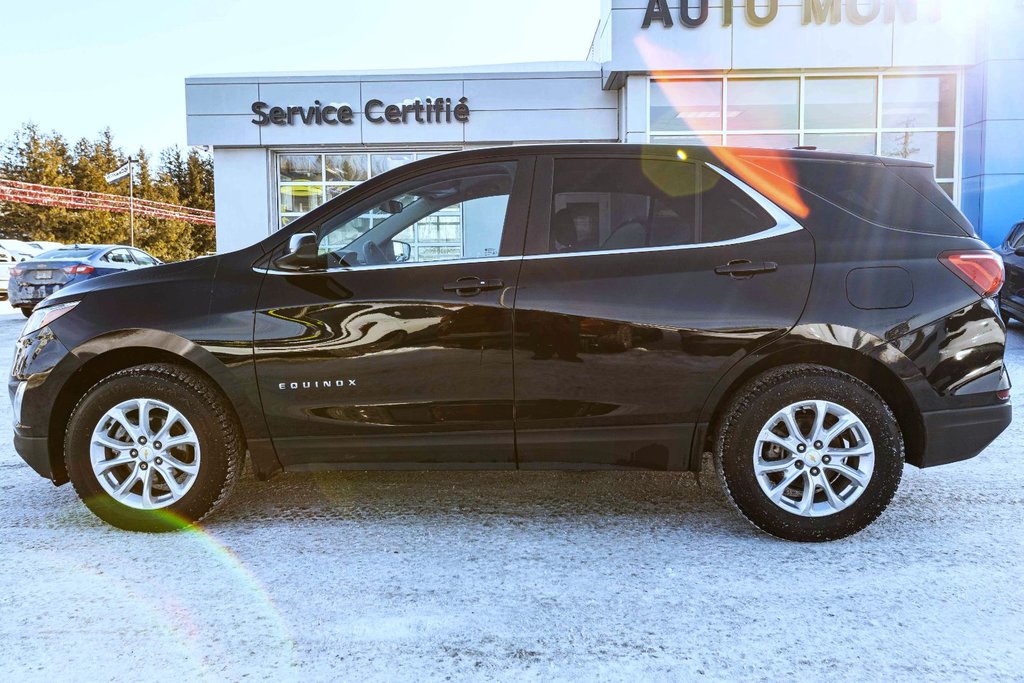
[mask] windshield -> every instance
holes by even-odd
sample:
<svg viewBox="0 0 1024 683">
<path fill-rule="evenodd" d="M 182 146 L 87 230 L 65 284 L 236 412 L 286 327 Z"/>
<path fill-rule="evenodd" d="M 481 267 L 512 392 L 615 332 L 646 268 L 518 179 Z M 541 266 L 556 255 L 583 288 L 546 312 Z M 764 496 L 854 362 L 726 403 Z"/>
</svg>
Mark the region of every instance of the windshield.
<svg viewBox="0 0 1024 683">
<path fill-rule="evenodd" d="M 45 252 L 35 257 L 35 260 L 82 260 L 90 258 L 98 250 L 92 249 L 57 249 Z"/>
</svg>

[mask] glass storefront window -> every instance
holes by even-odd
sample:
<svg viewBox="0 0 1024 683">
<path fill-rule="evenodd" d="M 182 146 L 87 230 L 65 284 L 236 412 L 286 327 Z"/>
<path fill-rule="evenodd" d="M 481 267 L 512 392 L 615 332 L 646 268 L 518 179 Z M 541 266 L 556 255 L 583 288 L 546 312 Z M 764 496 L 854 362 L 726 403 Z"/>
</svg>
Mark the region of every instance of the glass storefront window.
<svg viewBox="0 0 1024 683">
<path fill-rule="evenodd" d="M 657 82 L 652 85 L 650 93 L 651 101 L 651 130 L 662 131 L 712 130 L 722 128 L 723 84 L 721 80 L 693 80 L 691 81 L 673 81 Z"/>
<path fill-rule="evenodd" d="M 805 129 L 854 129 L 875 128 L 877 123 L 877 78 L 807 78 L 805 84 L 804 125 Z"/>
<path fill-rule="evenodd" d="M 956 125 L 956 78 L 952 75 L 941 75 L 937 76 L 886 76 L 883 82 L 882 122 L 883 128 L 919 128 L 952 127 Z"/>
<path fill-rule="evenodd" d="M 799 125 L 799 79 L 791 79 L 766 78 L 767 79 L 730 79 L 728 83 L 728 93 L 727 128 L 733 130 L 759 130 L 796 129 Z"/>
<path fill-rule="evenodd" d="M 836 134 L 828 133 L 807 133 L 804 137 L 804 145 L 816 147 L 820 150 L 845 153 L 874 155 L 876 151 L 876 142 L 877 136 L 873 133 Z"/>
<path fill-rule="evenodd" d="M 306 213 L 323 203 L 323 188 L 319 185 L 282 185 L 280 189 L 280 205 L 282 214 L 293 213 Z"/>
<path fill-rule="evenodd" d="M 288 154 L 279 156 L 279 170 L 281 182 L 312 181 L 323 181 L 322 160 L 322 155 L 316 154 Z"/>
<path fill-rule="evenodd" d="M 414 157 L 412 154 L 370 154 L 371 171 L 373 176 L 379 175 L 387 171 L 392 170 L 412 161 Z"/>
<path fill-rule="evenodd" d="M 346 184 L 344 185 L 340 184 L 338 185 L 328 185 L 326 188 L 327 195 L 326 196 L 328 201 L 340 195 L 355 186 L 354 184 Z"/>
<path fill-rule="evenodd" d="M 749 147 L 783 148 L 804 145 L 835 152 L 894 156 L 934 163 L 936 178 L 951 196 L 957 196 L 956 154 L 959 124 L 957 120 L 958 75 L 946 74 L 804 75 L 773 77 L 729 76 L 717 79 L 673 80 L 652 80 L 650 87 L 650 142 L 679 145 L 725 145 Z"/>
<path fill-rule="evenodd" d="M 661 144 L 674 144 L 686 146 L 711 146 L 722 145 L 722 135 L 708 134 L 710 135 L 672 136 L 659 136 L 651 141 Z"/>
<path fill-rule="evenodd" d="M 341 181 L 356 182 L 368 180 L 367 156 L 363 154 L 348 154 L 346 155 L 326 155 L 325 160 L 326 178 L 327 182 Z"/>
<path fill-rule="evenodd" d="M 955 134 L 951 132 L 923 132 L 906 131 L 882 133 L 882 155 L 892 157 L 914 160 L 934 164 L 937 178 L 953 178 L 955 174 Z"/>
<path fill-rule="evenodd" d="M 776 134 L 731 134 L 728 138 L 728 144 L 732 146 L 777 149 L 786 149 L 796 147 L 799 143 L 799 134 L 780 135 Z"/>
</svg>

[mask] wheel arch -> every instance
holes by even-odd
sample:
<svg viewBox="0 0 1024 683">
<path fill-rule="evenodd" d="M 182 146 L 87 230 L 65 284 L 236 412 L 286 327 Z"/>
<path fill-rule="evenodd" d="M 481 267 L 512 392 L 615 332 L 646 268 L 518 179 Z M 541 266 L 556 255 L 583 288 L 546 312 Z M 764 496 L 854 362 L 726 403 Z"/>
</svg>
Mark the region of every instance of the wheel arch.
<svg viewBox="0 0 1024 683">
<path fill-rule="evenodd" d="M 68 479 L 64 461 L 65 430 L 72 412 L 80 399 L 95 384 L 111 374 L 133 366 L 154 363 L 165 363 L 187 368 L 208 380 L 222 398 L 239 425 L 243 440 L 242 449 L 243 455 L 253 440 L 261 440 L 265 435 L 259 428 L 264 425 L 262 414 L 258 412 L 244 392 L 238 387 L 228 368 L 209 351 L 195 343 L 176 335 L 148 330 L 129 330 L 95 338 L 76 347 L 73 352 L 82 363 L 65 382 L 56 396 L 47 426 L 47 442 L 54 484 L 64 484 Z"/>
<path fill-rule="evenodd" d="M 892 349 L 881 340 L 850 329 L 856 334 L 834 335 L 830 341 L 823 341 L 819 334 L 810 339 L 804 336 L 791 337 L 782 343 L 773 344 L 766 353 L 761 353 L 749 363 L 733 369 L 719 384 L 706 402 L 700 422 L 708 426 L 703 434 L 697 434 L 691 454 L 691 469 L 698 470 L 704 453 L 710 451 L 720 421 L 736 393 L 753 378 L 771 369 L 786 365 L 811 363 L 835 369 L 860 379 L 880 395 L 893 411 L 905 443 L 906 461 L 915 465 L 919 463 L 925 447 L 925 430 L 917 400 L 900 376 L 908 371 L 919 372 L 908 358 L 892 358 Z M 855 345 L 840 343 L 841 339 L 856 341 Z M 829 326 L 832 333 L 837 331 L 834 326 Z"/>
</svg>

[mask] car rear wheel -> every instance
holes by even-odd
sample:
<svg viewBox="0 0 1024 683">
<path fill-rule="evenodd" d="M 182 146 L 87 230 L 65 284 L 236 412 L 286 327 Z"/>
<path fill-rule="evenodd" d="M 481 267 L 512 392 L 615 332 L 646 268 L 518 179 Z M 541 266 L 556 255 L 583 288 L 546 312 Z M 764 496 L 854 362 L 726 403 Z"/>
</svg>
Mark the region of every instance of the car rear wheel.
<svg viewBox="0 0 1024 683">
<path fill-rule="evenodd" d="M 732 401 L 718 427 L 715 451 L 716 466 L 727 494 L 739 511 L 758 528 L 780 538 L 797 541 L 828 541 L 851 535 L 865 528 L 881 514 L 893 498 L 901 479 L 905 446 L 895 416 L 880 396 L 864 383 L 850 375 L 824 366 L 796 365 L 772 369 L 744 386 Z"/>
<path fill-rule="evenodd" d="M 222 398 L 205 378 L 192 371 L 168 363 L 132 367 L 113 374 L 90 389 L 74 409 L 65 437 L 65 461 L 70 479 L 82 500 L 97 516 L 116 527 L 140 531 L 165 531 L 185 527 L 206 517 L 227 497 L 238 475 L 242 460 L 240 430 Z"/>
</svg>

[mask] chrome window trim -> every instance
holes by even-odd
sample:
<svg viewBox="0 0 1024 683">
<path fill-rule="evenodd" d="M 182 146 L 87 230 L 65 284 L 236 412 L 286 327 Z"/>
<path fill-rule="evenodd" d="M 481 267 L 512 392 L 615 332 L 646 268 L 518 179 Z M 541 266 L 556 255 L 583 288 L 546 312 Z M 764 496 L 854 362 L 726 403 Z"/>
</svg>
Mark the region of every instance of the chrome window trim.
<svg viewBox="0 0 1024 683">
<path fill-rule="evenodd" d="M 676 251 L 691 250 L 701 248 L 710 248 L 748 243 L 777 237 L 802 230 L 801 226 L 794 222 L 790 225 L 779 226 L 747 236 L 731 240 L 687 245 L 677 245 L 654 247 L 647 247 L 632 249 L 613 250 L 530 255 L 523 257 L 528 260 L 559 258 L 570 258 L 592 256 L 635 254 L 654 252 Z"/>
<path fill-rule="evenodd" d="M 324 274 L 399 269 L 418 267 L 429 267 L 445 265 L 472 264 L 516 261 L 523 260 L 523 255 L 511 256 L 487 257 L 469 259 L 457 259 L 423 262 L 414 262 L 386 264 L 317 270 L 295 271 L 283 271 L 271 268 L 253 267 L 254 272 L 276 275 L 286 275 L 290 276 L 301 275 Z"/>
</svg>

